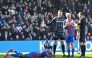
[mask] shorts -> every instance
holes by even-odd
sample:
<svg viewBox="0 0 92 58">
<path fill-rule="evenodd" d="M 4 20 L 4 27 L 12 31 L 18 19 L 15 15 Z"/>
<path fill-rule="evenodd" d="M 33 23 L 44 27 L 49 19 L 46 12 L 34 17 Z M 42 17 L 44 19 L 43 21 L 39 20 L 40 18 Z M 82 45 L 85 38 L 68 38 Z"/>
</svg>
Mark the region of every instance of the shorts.
<svg viewBox="0 0 92 58">
<path fill-rule="evenodd" d="M 67 35 L 66 38 L 66 43 L 74 42 L 74 37 L 75 39 L 74 35 Z"/>
<path fill-rule="evenodd" d="M 85 34 L 81 33 L 83 34 L 80 34 L 79 42 L 85 42 Z"/>
<path fill-rule="evenodd" d="M 64 40 L 65 40 L 65 36 L 61 33 L 55 33 L 54 41 L 55 40 L 59 40 L 57 39 Z"/>
</svg>

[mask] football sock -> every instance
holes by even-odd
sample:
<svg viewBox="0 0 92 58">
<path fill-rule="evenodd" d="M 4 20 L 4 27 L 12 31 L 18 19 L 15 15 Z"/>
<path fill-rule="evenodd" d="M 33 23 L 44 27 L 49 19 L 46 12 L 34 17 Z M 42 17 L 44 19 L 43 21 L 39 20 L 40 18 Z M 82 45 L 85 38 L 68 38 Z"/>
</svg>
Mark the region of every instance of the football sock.
<svg viewBox="0 0 92 58">
<path fill-rule="evenodd" d="M 83 56 L 83 49 L 84 49 L 82 44 L 81 47 L 81 56 Z"/>
<path fill-rule="evenodd" d="M 62 45 L 62 49 L 64 55 L 65 52 L 65 45 Z"/>
<path fill-rule="evenodd" d="M 68 56 L 70 56 L 70 49 L 68 49 Z"/>
<path fill-rule="evenodd" d="M 53 49 L 54 55 L 56 51 L 56 45 L 54 45 Z"/>
<path fill-rule="evenodd" d="M 74 56 L 74 48 L 72 48 L 72 56 Z"/>
<path fill-rule="evenodd" d="M 85 56 L 85 53 L 86 49 L 85 45 L 83 45 L 83 56 Z"/>
</svg>

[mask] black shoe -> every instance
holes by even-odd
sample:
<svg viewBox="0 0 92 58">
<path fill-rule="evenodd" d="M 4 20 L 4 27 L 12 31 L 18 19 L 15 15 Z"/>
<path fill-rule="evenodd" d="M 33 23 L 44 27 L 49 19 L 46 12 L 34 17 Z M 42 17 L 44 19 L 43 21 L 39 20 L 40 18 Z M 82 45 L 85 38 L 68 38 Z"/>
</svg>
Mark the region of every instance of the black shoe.
<svg viewBox="0 0 92 58">
<path fill-rule="evenodd" d="M 78 58 L 85 58 L 85 56 L 81 56 Z"/>
<path fill-rule="evenodd" d="M 63 57 L 66 57 L 65 53 L 64 55 L 63 53 Z"/>
<path fill-rule="evenodd" d="M 55 57 L 55 55 L 52 56 Z"/>
</svg>

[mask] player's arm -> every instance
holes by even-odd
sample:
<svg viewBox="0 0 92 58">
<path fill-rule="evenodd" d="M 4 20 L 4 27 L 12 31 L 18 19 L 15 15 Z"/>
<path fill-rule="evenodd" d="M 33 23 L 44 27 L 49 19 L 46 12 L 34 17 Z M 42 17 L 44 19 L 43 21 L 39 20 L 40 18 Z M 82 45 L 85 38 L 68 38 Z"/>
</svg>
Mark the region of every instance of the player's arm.
<svg viewBox="0 0 92 58">
<path fill-rule="evenodd" d="M 53 24 L 54 22 L 55 24 L 55 19 L 57 18 L 53 18 L 50 23 L 46 24 L 46 26 L 49 26 Z"/>
<path fill-rule="evenodd" d="M 65 29 L 67 27 L 66 20 L 63 22 L 63 28 Z"/>
<path fill-rule="evenodd" d="M 80 34 L 78 30 L 77 29 L 76 36 L 77 41 L 78 40 L 80 36 Z"/>
<path fill-rule="evenodd" d="M 74 22 L 76 21 L 74 21 L 70 24 L 75 28 L 77 28 L 78 25 Z"/>
<path fill-rule="evenodd" d="M 44 45 L 45 50 L 47 47 L 45 42 Z"/>
<path fill-rule="evenodd" d="M 87 26 L 85 26 L 85 33 L 87 36 L 88 31 Z"/>
</svg>

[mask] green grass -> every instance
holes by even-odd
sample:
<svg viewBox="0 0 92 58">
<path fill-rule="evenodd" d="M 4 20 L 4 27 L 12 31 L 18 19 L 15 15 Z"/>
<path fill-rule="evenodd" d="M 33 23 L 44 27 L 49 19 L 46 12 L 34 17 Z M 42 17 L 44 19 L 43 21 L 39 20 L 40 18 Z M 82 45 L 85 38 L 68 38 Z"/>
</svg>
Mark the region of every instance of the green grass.
<svg viewBox="0 0 92 58">
<path fill-rule="evenodd" d="M 57 52 L 56 55 L 56 57 L 54 58 L 63 58 L 62 55 L 62 53 L 61 52 Z M 92 52 L 86 52 L 86 58 L 92 58 Z M 5 53 L 0 53 L 0 58 L 3 58 Z M 73 58 L 78 58 L 80 55 L 76 53 L 75 52 L 75 57 Z M 10 57 L 10 56 L 7 58 L 16 58 L 14 57 Z M 24 54 L 26 54 L 25 52 Z M 67 56 L 67 53 L 66 54 Z M 65 56 L 65 58 L 66 58 L 66 57 Z"/>
</svg>

